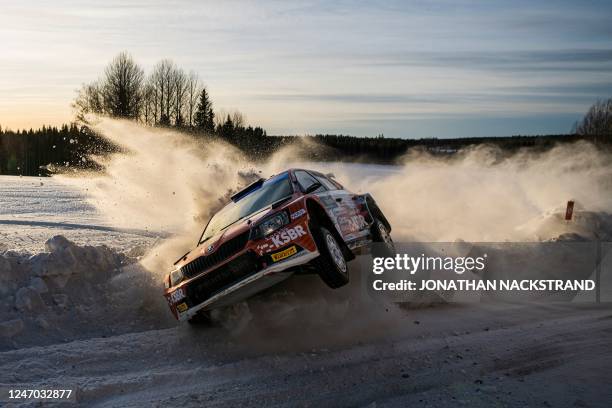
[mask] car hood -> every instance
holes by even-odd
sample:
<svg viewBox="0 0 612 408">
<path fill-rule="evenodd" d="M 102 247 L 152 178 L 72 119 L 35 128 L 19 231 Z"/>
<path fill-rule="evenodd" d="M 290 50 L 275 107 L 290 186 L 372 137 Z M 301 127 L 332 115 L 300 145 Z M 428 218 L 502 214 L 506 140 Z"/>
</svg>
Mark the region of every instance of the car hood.
<svg viewBox="0 0 612 408">
<path fill-rule="evenodd" d="M 225 242 L 243 233 L 248 231 L 250 227 L 269 215 L 274 213 L 284 208 L 286 204 L 282 206 L 272 210 L 271 205 L 227 227 L 211 237 L 183 256 L 175 265 L 176 268 L 180 268 L 185 265 L 191 262 L 195 259 L 201 256 L 206 256 L 212 254 Z M 293 201 L 288 199 L 287 204 Z"/>
</svg>

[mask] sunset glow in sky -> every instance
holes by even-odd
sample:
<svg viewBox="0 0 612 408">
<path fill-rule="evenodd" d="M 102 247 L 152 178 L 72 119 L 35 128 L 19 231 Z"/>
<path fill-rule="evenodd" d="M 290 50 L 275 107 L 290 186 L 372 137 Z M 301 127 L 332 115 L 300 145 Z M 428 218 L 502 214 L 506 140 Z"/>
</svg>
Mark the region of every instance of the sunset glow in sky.
<svg viewBox="0 0 612 408">
<path fill-rule="evenodd" d="M 81 84 L 96 79 L 113 56 L 126 49 L 147 71 L 161 58 L 170 58 L 186 70 L 195 70 L 207 85 L 217 109 L 238 109 L 246 115 L 248 122 L 263 126 L 271 134 L 343 133 L 361 136 L 440 137 L 557 133 L 566 133 L 596 99 L 612 97 L 612 1 L 307 1 L 156 1 L 134 0 L 81 1 L 4 1 L 0 1 L 0 126 L 14 129 L 67 122 L 73 118 L 70 104 Z"/>
</svg>

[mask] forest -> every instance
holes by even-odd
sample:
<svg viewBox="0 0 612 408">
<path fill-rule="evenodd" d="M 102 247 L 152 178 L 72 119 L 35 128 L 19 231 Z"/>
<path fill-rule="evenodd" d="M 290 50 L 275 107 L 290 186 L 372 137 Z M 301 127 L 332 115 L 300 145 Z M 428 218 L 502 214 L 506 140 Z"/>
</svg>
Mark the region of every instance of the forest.
<svg viewBox="0 0 612 408">
<path fill-rule="evenodd" d="M 609 140 L 586 135 L 571 134 L 566 135 L 522 136 L 479 138 L 434 139 L 413 139 L 370 137 L 357 137 L 342 135 L 286 136 L 270 136 L 251 127 L 234 129 L 221 134 L 208 134 L 192 133 L 193 137 L 224 140 L 239 148 L 252 160 L 264 160 L 281 147 L 305 139 L 313 143 L 304 144 L 310 148 L 307 154 L 309 159 L 324 161 L 358 161 L 385 164 L 392 164 L 412 149 L 423 149 L 434 155 L 451 155 L 468 146 L 486 143 L 510 151 L 515 151 L 521 148 L 547 149 L 558 143 L 567 143 L 582 139 L 596 141 Z M 67 172 L 80 169 L 101 170 L 100 166 L 88 158 L 92 155 L 103 155 L 116 151 L 118 148 L 93 132 L 86 126 L 73 124 L 60 127 L 43 127 L 36 130 L 20 131 L 0 130 L 0 175 L 46 176 L 56 172 Z"/>
</svg>

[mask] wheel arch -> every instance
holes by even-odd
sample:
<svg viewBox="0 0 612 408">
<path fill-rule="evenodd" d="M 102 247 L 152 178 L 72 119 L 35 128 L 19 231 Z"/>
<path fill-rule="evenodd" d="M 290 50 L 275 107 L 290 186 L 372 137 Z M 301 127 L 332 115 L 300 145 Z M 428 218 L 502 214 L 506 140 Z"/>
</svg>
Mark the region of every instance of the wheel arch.
<svg viewBox="0 0 612 408">
<path fill-rule="evenodd" d="M 306 198 L 305 203 L 309 218 L 314 220 L 317 223 L 327 228 L 334 236 L 340 245 L 347 261 L 349 261 L 355 258 L 355 256 L 348 246 L 323 206 L 318 201 L 313 198 Z"/>
<path fill-rule="evenodd" d="M 366 206 L 371 216 L 381 221 L 386 227 L 388 232 L 391 232 L 392 228 L 390 223 L 372 196 L 368 193 L 362 195 L 365 199 Z"/>
</svg>

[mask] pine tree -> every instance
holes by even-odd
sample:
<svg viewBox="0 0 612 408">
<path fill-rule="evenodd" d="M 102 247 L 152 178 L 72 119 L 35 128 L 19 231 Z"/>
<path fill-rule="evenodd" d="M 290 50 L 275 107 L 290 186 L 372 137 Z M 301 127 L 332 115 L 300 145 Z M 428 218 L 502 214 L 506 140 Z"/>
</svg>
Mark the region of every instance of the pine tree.
<svg viewBox="0 0 612 408">
<path fill-rule="evenodd" d="M 235 131 L 235 127 L 233 122 L 229 115 L 227 115 L 226 121 L 220 126 L 220 130 L 218 132 L 223 139 L 229 142 L 234 142 Z"/>
<path fill-rule="evenodd" d="M 212 107 L 212 102 L 207 91 L 205 87 L 204 87 L 201 92 L 198 105 L 197 110 L 195 114 L 195 126 L 202 131 L 210 133 L 214 132 L 214 113 Z"/>
</svg>

